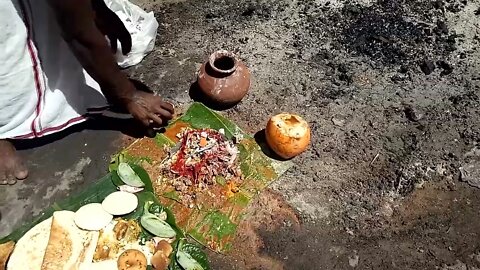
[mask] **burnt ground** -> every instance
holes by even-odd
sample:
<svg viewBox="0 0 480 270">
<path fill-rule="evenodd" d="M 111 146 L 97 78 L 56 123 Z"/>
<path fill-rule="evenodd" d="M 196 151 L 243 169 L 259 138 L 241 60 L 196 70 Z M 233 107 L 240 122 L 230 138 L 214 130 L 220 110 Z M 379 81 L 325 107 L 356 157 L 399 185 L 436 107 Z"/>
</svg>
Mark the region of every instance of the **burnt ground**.
<svg viewBox="0 0 480 270">
<path fill-rule="evenodd" d="M 477 165 L 480 152 L 475 150 L 480 140 L 479 83 L 480 0 L 462 0 L 289 0 L 206 0 L 202 1 L 136 0 L 145 9 L 154 11 L 160 24 L 155 50 L 139 65 L 128 70 L 130 74 L 178 105 L 190 103 L 189 89 L 202 62 L 216 49 L 227 49 L 236 52 L 252 71 L 253 79 L 251 91 L 239 105 L 224 112 L 252 135 L 262 129 L 270 116 L 283 111 L 297 113 L 305 117 L 312 125 L 312 143 L 308 151 L 294 159 L 295 166 L 256 199 L 250 207 L 247 220 L 241 224 L 233 251 L 225 255 L 209 253 L 215 269 L 480 269 L 480 190 L 462 181 L 459 168 L 467 164 Z"/>
<path fill-rule="evenodd" d="M 480 139 L 479 93 L 478 89 L 480 1 L 439 0 L 319 1 L 303 0 L 211 1 L 158 1 L 144 5 L 145 9 L 154 10 L 161 25 L 155 50 L 144 63 L 132 71 L 132 75 L 141 78 L 164 95 L 180 103 L 189 102 L 187 89 L 194 80 L 197 68 L 213 50 L 222 49 L 234 50 L 249 66 L 254 78 L 250 93 L 243 102 L 225 113 L 249 132 L 254 133 L 263 128 L 269 116 L 284 111 L 301 114 L 312 124 L 313 137 L 310 149 L 294 160 L 296 166 L 280 179 L 250 207 L 251 217 L 241 226 L 234 251 L 226 256 L 212 254 L 214 269 L 451 269 L 480 269 L 480 190 L 460 181 L 459 168 L 479 153 L 472 151 Z"/>
</svg>

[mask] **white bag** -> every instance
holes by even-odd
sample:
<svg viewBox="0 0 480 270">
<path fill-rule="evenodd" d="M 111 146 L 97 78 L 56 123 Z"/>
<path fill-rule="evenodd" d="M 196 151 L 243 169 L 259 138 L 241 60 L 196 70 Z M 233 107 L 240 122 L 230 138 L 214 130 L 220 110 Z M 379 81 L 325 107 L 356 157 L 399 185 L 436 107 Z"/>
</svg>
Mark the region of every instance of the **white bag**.
<svg viewBox="0 0 480 270">
<path fill-rule="evenodd" d="M 132 38 L 132 51 L 126 56 L 122 55 L 121 45 L 118 41 L 118 49 L 115 56 L 119 65 L 124 68 L 135 65 L 141 62 L 145 56 L 153 50 L 155 43 L 158 25 L 153 12 L 148 13 L 139 7 L 127 0 L 105 0 L 106 5 L 121 19 Z"/>
</svg>

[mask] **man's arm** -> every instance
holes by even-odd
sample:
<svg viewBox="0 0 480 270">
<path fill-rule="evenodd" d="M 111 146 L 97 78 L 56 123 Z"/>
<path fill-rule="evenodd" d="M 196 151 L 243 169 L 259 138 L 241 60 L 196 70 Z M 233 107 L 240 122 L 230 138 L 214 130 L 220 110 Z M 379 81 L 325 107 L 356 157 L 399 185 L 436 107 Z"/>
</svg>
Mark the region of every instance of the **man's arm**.
<svg viewBox="0 0 480 270">
<path fill-rule="evenodd" d="M 123 72 L 119 68 L 108 44 L 104 36 L 97 27 L 95 23 L 95 15 L 92 7 L 91 0 L 47 0 L 53 9 L 64 38 L 83 67 L 100 85 L 104 94 L 111 103 L 124 107 L 136 118 L 147 125 L 152 121 L 162 124 L 164 119 L 169 120 L 173 111 L 173 107 L 169 104 L 162 101 L 160 97 L 154 96 L 138 91 Z"/>
<path fill-rule="evenodd" d="M 94 15 L 91 3 L 91 0 L 48 0 L 53 8 L 64 38 L 84 68 L 100 85 L 105 95 L 111 102 L 122 104 L 128 103 L 132 97 L 135 89 L 124 73 L 120 70 L 104 36 L 98 29 L 95 24 Z"/>
</svg>

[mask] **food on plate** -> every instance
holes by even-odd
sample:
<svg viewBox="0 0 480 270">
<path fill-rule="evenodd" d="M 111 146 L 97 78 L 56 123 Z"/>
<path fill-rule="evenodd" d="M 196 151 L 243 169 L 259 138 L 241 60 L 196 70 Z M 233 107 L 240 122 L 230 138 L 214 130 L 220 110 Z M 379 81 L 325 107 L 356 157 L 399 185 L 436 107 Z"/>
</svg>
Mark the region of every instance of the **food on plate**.
<svg viewBox="0 0 480 270">
<path fill-rule="evenodd" d="M 166 270 L 168 267 L 170 263 L 170 259 L 162 252 L 161 251 L 157 251 L 152 257 L 150 261 L 151 264 L 155 270 Z"/>
<path fill-rule="evenodd" d="M 95 252 L 94 258 L 93 258 L 95 262 L 103 261 L 112 259 L 116 259 L 120 253 L 129 248 L 135 246 L 135 247 L 139 246 L 139 237 L 141 232 L 141 228 L 136 220 L 130 220 L 116 219 L 105 228 L 100 231 L 100 235 L 98 243 Z M 153 253 L 153 247 L 150 252 Z"/>
<path fill-rule="evenodd" d="M 113 260 L 113 259 L 111 260 L 107 260 L 98 262 L 94 262 L 91 264 L 90 264 L 88 269 L 84 269 L 87 270 L 118 270 L 117 264 L 117 260 Z"/>
<path fill-rule="evenodd" d="M 92 231 L 98 231 L 108 225 L 112 220 L 113 216 L 104 210 L 104 209 L 100 203 L 92 203 L 83 206 L 75 212 L 74 221 L 77 226 L 82 229 Z"/>
<path fill-rule="evenodd" d="M 7 266 L 8 270 L 24 269 L 33 270 L 37 270 L 41 269 L 43 259 L 50 235 L 50 230 L 52 223 L 52 216 L 38 224 L 28 231 L 18 240 L 12 253 L 8 261 Z"/>
<path fill-rule="evenodd" d="M 117 216 L 125 215 L 131 213 L 137 208 L 138 204 L 138 200 L 137 196 L 131 193 L 120 191 L 109 194 L 103 201 L 102 205 L 105 211 L 112 215 Z"/>
<path fill-rule="evenodd" d="M 12 241 L 11 241 L 1 244 L 0 245 L 0 270 L 5 270 L 6 265 L 7 261 L 14 249 L 15 245 L 16 244 Z"/>
<path fill-rule="evenodd" d="M 117 261 L 117 266 L 119 270 L 146 270 L 147 268 L 147 259 L 144 254 L 140 251 L 135 249 L 129 249 L 125 251 L 124 251 L 119 257 Z"/>
<path fill-rule="evenodd" d="M 72 265 L 76 269 L 92 261 L 93 255 L 98 237 L 98 233 L 86 231 L 79 229 L 74 222 L 74 213 L 70 211 L 55 211 L 52 217 L 43 221 L 25 233 L 23 237 L 19 239 L 7 263 L 7 269 L 11 270 L 22 269 L 36 270 L 45 269 L 65 269 Z"/>
<path fill-rule="evenodd" d="M 98 239 L 98 232 L 88 231 L 82 230 L 77 227 L 74 221 L 74 212 L 68 211 L 56 211 L 53 215 L 49 239 L 44 255 L 41 269 L 50 270 L 79 269 L 82 265 L 91 263 L 92 261 Z"/>
<path fill-rule="evenodd" d="M 131 167 L 128 163 L 123 162 L 119 164 L 117 171 L 117 173 L 121 180 L 126 184 L 133 187 L 140 188 L 144 187 L 145 185 L 138 175 L 136 173 Z"/>
<path fill-rule="evenodd" d="M 184 204 L 189 204 L 194 201 L 198 192 L 206 190 L 208 191 L 208 187 L 216 184 L 216 177 L 221 177 L 228 181 L 235 181 L 239 187 L 242 177 L 238 159 L 238 149 L 232 141 L 228 140 L 226 136 L 220 132 L 212 129 L 204 129 L 196 130 L 185 128 L 176 136 L 180 138 L 179 143 L 161 164 L 160 169 L 163 177 L 169 180 L 179 194 L 180 198 Z"/>
<path fill-rule="evenodd" d="M 227 181 L 226 186 L 225 184 L 226 190 L 226 194 L 228 198 L 232 197 L 237 193 L 239 192 L 239 188 L 235 182 L 233 181 Z"/>
<path fill-rule="evenodd" d="M 115 239 L 119 241 L 124 240 L 128 242 L 130 242 L 138 240 L 138 237 L 141 229 L 137 222 L 133 220 L 128 220 L 128 221 L 120 219 L 117 222 L 113 228 L 113 231 L 115 235 Z"/>
<path fill-rule="evenodd" d="M 120 241 L 131 242 L 138 241 L 140 233 L 141 233 L 141 228 L 139 224 L 136 220 L 127 220 L 119 219 L 113 228 L 113 231 L 115 235 L 115 238 Z"/>
<path fill-rule="evenodd" d="M 157 252 L 161 252 L 167 257 L 169 257 L 172 252 L 173 252 L 173 248 L 170 243 L 165 240 L 160 240 L 155 247 L 155 251 Z"/>
<path fill-rule="evenodd" d="M 161 240 L 156 244 L 155 249 L 155 253 L 151 259 L 151 263 L 155 270 L 163 270 L 167 269 L 170 262 L 169 255 L 173 252 L 173 248 L 170 244 L 170 243 L 165 240 Z"/>
<path fill-rule="evenodd" d="M 144 207 L 144 212 L 141 218 L 140 217 L 140 222 L 143 228 L 152 234 L 159 237 L 166 238 L 172 238 L 176 236 L 176 232 L 168 223 L 157 216 L 149 212 L 149 208 L 154 203 L 151 201 L 146 201 Z"/>
<path fill-rule="evenodd" d="M 132 193 L 136 193 L 140 192 L 144 190 L 144 188 L 133 187 L 128 185 L 122 185 L 116 188 L 120 191 L 122 191 Z"/>
<path fill-rule="evenodd" d="M 266 132 L 266 141 L 270 148 L 278 155 L 283 158 L 288 159 L 295 157 L 306 150 L 310 142 L 311 132 L 310 128 L 307 122 L 299 116 L 297 115 L 287 113 L 283 113 L 274 116 L 269 119 L 265 132 Z"/>
</svg>

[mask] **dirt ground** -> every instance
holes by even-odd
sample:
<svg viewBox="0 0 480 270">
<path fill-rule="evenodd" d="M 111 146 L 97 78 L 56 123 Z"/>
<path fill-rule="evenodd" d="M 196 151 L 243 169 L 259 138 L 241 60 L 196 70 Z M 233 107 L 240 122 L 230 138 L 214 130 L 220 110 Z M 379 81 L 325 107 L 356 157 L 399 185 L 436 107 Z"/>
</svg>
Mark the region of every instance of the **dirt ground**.
<svg viewBox="0 0 480 270">
<path fill-rule="evenodd" d="M 253 75 L 252 89 L 244 101 L 225 113 L 250 133 L 255 133 L 263 128 L 269 116 L 284 111 L 299 113 L 312 124 L 313 140 L 308 151 L 294 160 L 296 166 L 259 197 L 249 210 L 249 219 L 241 225 L 233 251 L 228 255 L 210 254 L 215 269 L 480 269 L 480 189 L 461 181 L 459 168 L 467 163 L 475 165 L 479 157 L 475 146 L 480 142 L 479 81 L 480 0 L 358 0 L 354 1 L 298 0 L 256 0 L 154 1 L 136 0 L 142 7 L 155 12 L 160 25 L 155 51 L 130 73 L 178 104 L 189 103 L 189 86 L 194 82 L 196 70 L 211 52 L 218 49 L 233 50 L 249 66 Z"/>
<path fill-rule="evenodd" d="M 233 250 L 225 255 L 209 253 L 213 269 L 421 269 L 466 270 L 480 269 L 480 189 L 474 186 L 480 186 L 480 112 L 480 51 L 480 0 L 184 0 L 132 0 L 155 14 L 160 24 L 155 50 L 140 64 L 128 70 L 132 78 L 140 80 L 177 105 L 185 105 L 191 102 L 189 89 L 202 62 L 216 49 L 225 49 L 235 51 L 253 72 L 252 88 L 242 103 L 224 113 L 252 135 L 263 129 L 270 115 L 285 111 L 300 114 L 312 124 L 312 142 L 308 151 L 294 159 L 295 166 L 258 197 L 248 210 L 248 218 L 241 224 Z M 62 147 L 70 152 L 60 161 L 56 143 L 25 154 L 33 160 L 30 164 L 33 180 L 0 191 L 1 219 L 0 234 L 5 234 L 17 224 L 46 207 L 49 201 L 62 198 L 101 176 L 111 154 L 122 144 L 114 140 L 119 134 L 112 131 L 87 131 L 67 137 Z M 52 163 L 47 171 L 45 161 Z M 57 180 L 57 187 L 50 187 Z"/>
</svg>

